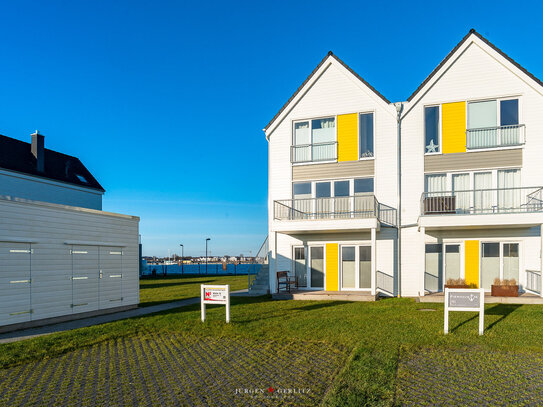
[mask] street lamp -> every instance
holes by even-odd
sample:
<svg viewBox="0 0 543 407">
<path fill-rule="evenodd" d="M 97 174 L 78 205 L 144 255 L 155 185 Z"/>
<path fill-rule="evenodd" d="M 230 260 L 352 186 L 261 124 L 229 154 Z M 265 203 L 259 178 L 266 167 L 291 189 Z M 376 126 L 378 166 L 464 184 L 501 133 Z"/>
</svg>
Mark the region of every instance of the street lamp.
<svg viewBox="0 0 543 407">
<path fill-rule="evenodd" d="M 182 274 L 183 276 L 184 260 L 184 245 L 182 244 L 178 245 L 182 248 Z"/>
<path fill-rule="evenodd" d="M 207 271 L 208 255 L 207 257 L 208 249 L 208 241 L 210 241 L 210 238 L 206 238 L 206 255 L 205 259 L 206 263 L 205 270 L 206 275 L 207 275 Z"/>
</svg>

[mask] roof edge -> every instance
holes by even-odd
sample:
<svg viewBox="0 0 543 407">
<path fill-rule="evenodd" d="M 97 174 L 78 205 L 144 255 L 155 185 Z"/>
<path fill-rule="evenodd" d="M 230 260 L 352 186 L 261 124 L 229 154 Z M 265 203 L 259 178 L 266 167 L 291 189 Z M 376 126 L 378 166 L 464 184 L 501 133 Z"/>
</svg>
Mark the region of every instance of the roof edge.
<svg viewBox="0 0 543 407">
<path fill-rule="evenodd" d="M 351 68 L 342 60 L 338 57 L 330 50 L 327 54 L 314 69 L 310 74 L 281 108 L 264 128 L 263 130 L 267 131 L 275 121 L 285 110 L 293 100 L 301 91 L 305 86 L 312 78 L 330 56 L 333 58 L 345 68 L 379 97 L 386 103 L 388 104 L 392 103 L 388 99 L 379 92 L 358 74 Z"/>
</svg>

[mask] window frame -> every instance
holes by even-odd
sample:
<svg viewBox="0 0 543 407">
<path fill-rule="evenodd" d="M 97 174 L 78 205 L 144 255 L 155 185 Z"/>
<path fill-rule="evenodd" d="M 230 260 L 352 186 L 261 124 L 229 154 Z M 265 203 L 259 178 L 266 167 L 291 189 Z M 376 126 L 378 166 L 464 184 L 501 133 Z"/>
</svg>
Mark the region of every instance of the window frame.
<svg viewBox="0 0 543 407">
<path fill-rule="evenodd" d="M 375 153 L 376 145 L 376 114 L 375 110 L 368 110 L 366 111 L 361 111 L 357 112 L 357 150 L 358 160 L 361 161 L 374 160 L 376 156 L 376 151 Z M 373 124 L 373 156 L 369 157 L 361 157 L 360 154 L 361 137 L 360 132 L 360 115 L 364 114 L 372 114 Z"/>
<path fill-rule="evenodd" d="M 423 106 L 423 147 L 424 155 L 439 155 L 443 154 L 442 151 L 442 103 L 437 104 L 436 103 Z M 437 107 L 439 116 L 438 119 L 438 143 L 439 151 L 435 152 L 426 152 L 426 125 L 425 114 L 426 108 L 430 108 L 432 107 Z"/>
<path fill-rule="evenodd" d="M 291 162 L 291 165 L 298 165 L 319 164 L 337 162 L 337 114 L 330 115 L 318 116 L 309 118 L 301 119 L 293 119 L 291 122 L 291 148 L 298 146 L 313 146 L 313 136 L 312 129 L 313 131 L 312 121 L 315 120 L 325 119 L 329 119 L 333 118 L 335 123 L 334 130 L 334 141 L 336 144 L 336 158 L 329 160 L 314 161 L 312 156 L 311 161 L 295 162 Z M 308 122 L 309 126 L 310 144 L 301 144 L 299 145 L 295 144 L 295 124 L 304 122 Z M 291 155 L 292 158 L 292 152 Z"/>
<path fill-rule="evenodd" d="M 318 199 L 316 196 L 316 184 L 319 183 L 330 182 L 330 198 L 335 198 L 335 182 L 340 181 L 349 181 L 349 197 L 355 196 L 354 186 L 355 180 L 362 179 L 373 179 L 373 191 L 369 192 L 364 192 L 360 194 L 370 194 L 375 195 L 375 191 L 376 187 L 375 182 L 375 176 L 368 176 L 366 177 L 363 176 L 359 177 L 337 178 L 302 181 L 296 181 L 291 183 L 291 195 L 294 200 L 294 184 L 311 184 L 311 199 Z M 339 197 L 345 197 L 344 195 Z"/>
<path fill-rule="evenodd" d="M 508 239 L 503 240 L 502 238 L 490 238 L 480 240 L 479 245 L 479 287 L 482 287 L 482 270 L 483 248 L 483 244 L 488 243 L 499 243 L 499 278 L 503 281 L 503 271 L 504 267 L 503 263 L 504 257 L 504 252 L 503 248 L 505 244 L 518 244 L 519 274 L 517 281 L 517 285 L 522 286 L 520 282 L 524 268 L 523 255 L 523 249 L 522 240 Z"/>
</svg>

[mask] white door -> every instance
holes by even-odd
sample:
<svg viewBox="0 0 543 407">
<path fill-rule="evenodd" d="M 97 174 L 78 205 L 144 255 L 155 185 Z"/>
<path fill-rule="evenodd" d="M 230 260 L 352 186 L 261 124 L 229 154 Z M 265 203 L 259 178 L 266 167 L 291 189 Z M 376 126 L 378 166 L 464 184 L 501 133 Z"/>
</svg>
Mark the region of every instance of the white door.
<svg viewBox="0 0 543 407">
<path fill-rule="evenodd" d="M 446 284 L 447 280 L 452 279 L 456 280 L 462 278 L 461 246 L 459 243 L 448 243 L 444 245 L 445 247 L 444 264 L 445 276 L 444 283 Z"/>
<path fill-rule="evenodd" d="M 0 242 L 0 325 L 5 325 L 23 322 L 31 320 L 31 244 L 27 243 L 20 243 Z"/>
<path fill-rule="evenodd" d="M 72 309 L 73 313 L 85 312 L 99 309 L 99 285 L 99 276 L 100 272 L 99 265 L 99 248 L 95 246 L 72 246 Z"/>
<path fill-rule="evenodd" d="M 362 245 L 360 246 L 341 246 L 341 290 L 371 290 L 371 246 L 367 245 Z"/>
<path fill-rule="evenodd" d="M 324 246 L 313 246 L 309 248 L 310 255 L 309 274 L 309 280 L 311 288 L 317 288 L 321 289 L 324 288 L 324 274 L 325 270 L 324 259 Z"/>
<path fill-rule="evenodd" d="M 122 248 L 116 247 L 100 247 L 100 309 L 117 307 L 122 305 Z"/>
</svg>

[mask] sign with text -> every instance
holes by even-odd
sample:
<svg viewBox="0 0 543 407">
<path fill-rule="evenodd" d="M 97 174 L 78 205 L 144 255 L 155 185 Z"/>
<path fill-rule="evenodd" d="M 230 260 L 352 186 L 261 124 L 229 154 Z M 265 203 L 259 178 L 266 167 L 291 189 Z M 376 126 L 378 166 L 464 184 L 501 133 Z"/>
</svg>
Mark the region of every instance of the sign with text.
<svg viewBox="0 0 543 407">
<path fill-rule="evenodd" d="M 484 327 L 484 289 L 453 289 L 445 288 L 444 332 L 446 335 L 449 331 L 449 311 L 464 311 L 479 312 L 479 335 L 483 335 Z"/>
<path fill-rule="evenodd" d="M 206 313 L 206 304 L 219 304 L 226 305 L 226 323 L 230 322 L 230 296 L 229 285 L 205 285 L 201 284 L 201 318 L 203 323 L 205 321 Z"/>
</svg>

